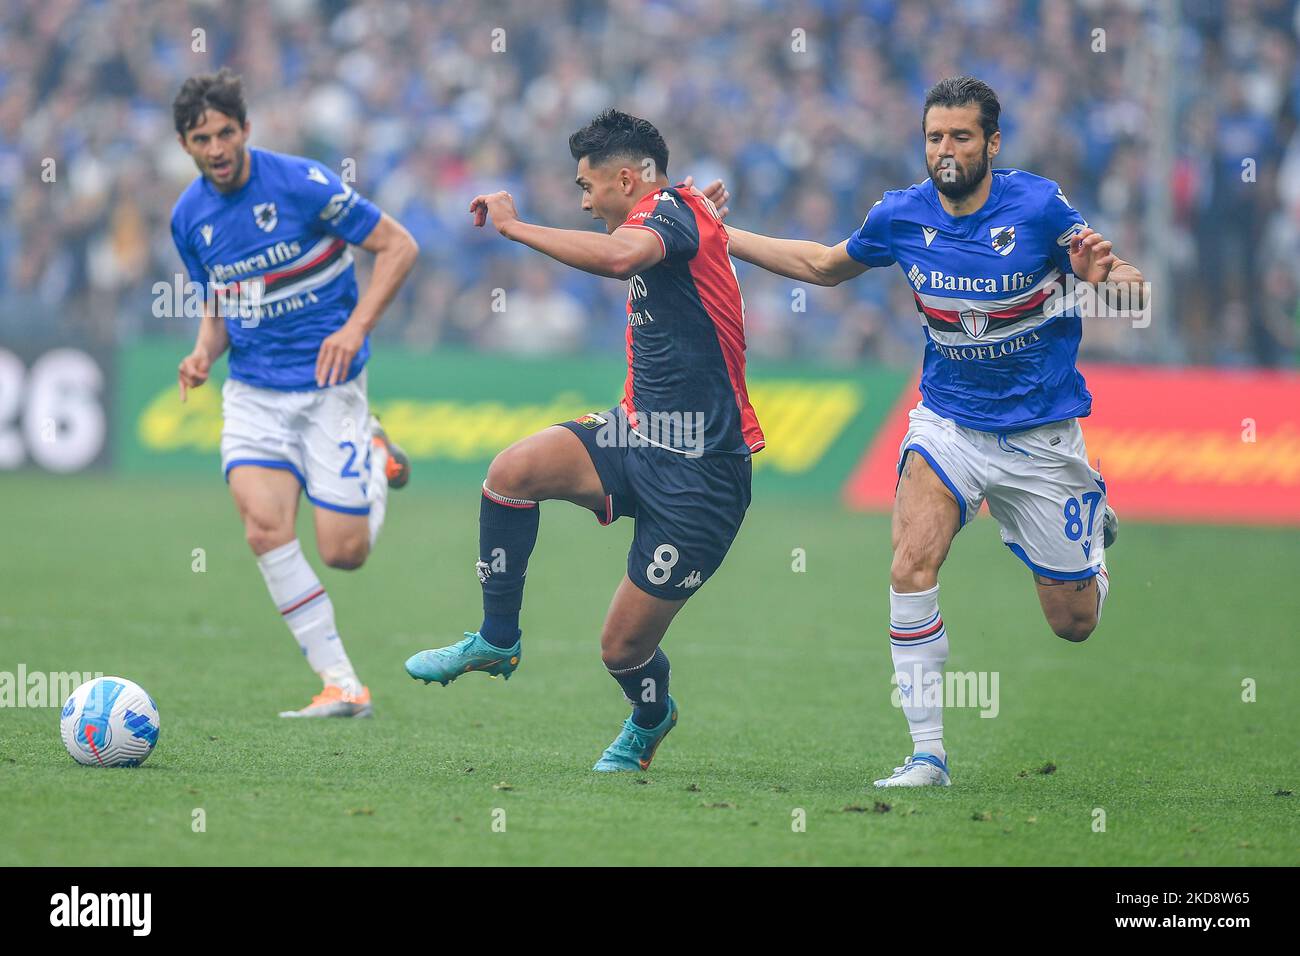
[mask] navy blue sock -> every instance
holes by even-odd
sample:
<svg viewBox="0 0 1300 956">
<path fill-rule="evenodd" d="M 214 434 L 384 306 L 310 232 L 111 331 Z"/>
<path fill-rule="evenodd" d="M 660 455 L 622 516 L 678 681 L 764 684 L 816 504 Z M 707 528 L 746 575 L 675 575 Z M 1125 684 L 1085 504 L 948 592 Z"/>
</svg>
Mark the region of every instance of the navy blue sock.
<svg viewBox="0 0 1300 956">
<path fill-rule="evenodd" d="M 501 648 L 512 648 L 520 638 L 519 619 L 528 560 L 536 542 L 539 524 L 539 508 L 537 502 L 509 498 L 490 491 L 485 484 L 481 500 L 479 561 L 476 567 L 483 589 L 484 620 L 479 632 L 488 643 Z"/>
<path fill-rule="evenodd" d="M 642 664 L 625 669 L 609 669 L 609 673 L 621 686 L 625 695 L 633 705 L 632 719 L 638 726 L 649 729 L 663 722 L 668 712 L 668 692 L 670 672 L 670 664 L 662 648 L 658 648 L 650 659 Z"/>
</svg>

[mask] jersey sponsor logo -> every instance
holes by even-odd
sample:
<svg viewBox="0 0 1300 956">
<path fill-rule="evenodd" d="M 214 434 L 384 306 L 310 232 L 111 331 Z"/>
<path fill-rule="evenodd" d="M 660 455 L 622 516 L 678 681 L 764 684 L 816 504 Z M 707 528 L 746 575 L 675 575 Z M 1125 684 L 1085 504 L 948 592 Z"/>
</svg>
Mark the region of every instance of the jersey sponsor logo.
<svg viewBox="0 0 1300 956">
<path fill-rule="evenodd" d="M 205 243 L 205 246 L 210 246 L 214 230 L 213 226 L 210 224 L 205 224 L 200 228 L 200 232 Z"/>
<path fill-rule="evenodd" d="M 916 289 L 919 290 L 925 285 L 927 280 L 925 275 L 915 263 L 907 273 L 909 279 Z"/>
<path fill-rule="evenodd" d="M 323 185 L 329 185 L 328 178 L 315 165 L 308 168 L 306 175 L 307 178 Z"/>
<path fill-rule="evenodd" d="M 1024 335 L 1020 335 L 990 345 L 968 346 L 950 346 L 931 341 L 937 351 L 946 358 L 955 361 L 964 361 L 997 359 L 1017 352 L 1040 341 L 1040 335 L 1035 329 Z"/>
<path fill-rule="evenodd" d="M 991 242 L 993 249 L 1003 256 L 1009 255 L 1015 247 L 1015 226 L 995 226 L 990 228 Z"/>
<path fill-rule="evenodd" d="M 655 321 L 652 315 L 647 309 L 639 309 L 633 312 L 633 307 L 636 302 L 648 296 L 648 289 L 644 278 L 640 275 L 634 275 L 629 279 L 628 309 L 628 326 L 641 326 Z"/>
<path fill-rule="evenodd" d="M 929 247 L 937 235 L 937 229 L 924 226 L 921 226 L 926 247 Z"/>
<path fill-rule="evenodd" d="M 693 570 L 690 574 L 675 586 L 678 588 L 693 589 L 699 587 L 702 583 L 702 578 L 700 570 Z"/>
<path fill-rule="evenodd" d="M 1003 274 L 999 277 L 983 276 L 958 276 L 950 275 L 938 270 L 931 270 L 929 276 L 930 283 L 935 291 L 988 293 L 1011 292 L 1021 292 L 1035 285 L 1036 273 L 1017 272 L 1010 274 Z M 924 282 L 924 274 L 919 283 L 910 270 L 908 276 L 919 291 Z M 914 265 L 913 270 L 918 271 Z"/>
<path fill-rule="evenodd" d="M 303 251 L 300 244 L 297 240 L 287 242 L 282 240 L 264 250 L 246 258 L 230 264 L 217 264 L 209 267 L 209 272 L 213 280 L 222 282 L 242 276 L 265 270 L 272 266 L 284 263 L 300 255 Z"/>
<path fill-rule="evenodd" d="M 960 312 L 958 317 L 963 331 L 973 339 L 980 339 L 989 331 L 989 314 L 973 309 Z"/>
<path fill-rule="evenodd" d="M 252 211 L 256 224 L 265 232 L 272 232 L 279 222 L 275 202 L 267 202 L 254 205 Z"/>
</svg>

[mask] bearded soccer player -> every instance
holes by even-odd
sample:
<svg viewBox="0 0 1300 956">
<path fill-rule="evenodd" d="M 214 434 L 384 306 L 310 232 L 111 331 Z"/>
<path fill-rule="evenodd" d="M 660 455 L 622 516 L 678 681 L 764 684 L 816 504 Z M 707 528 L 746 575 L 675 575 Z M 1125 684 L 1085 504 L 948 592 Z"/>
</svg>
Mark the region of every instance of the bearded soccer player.
<svg viewBox="0 0 1300 956">
<path fill-rule="evenodd" d="M 896 262 L 912 287 L 925 336 L 921 396 L 900 449 L 893 519 L 889 633 L 894 669 L 915 752 L 876 787 L 947 786 L 951 782 L 943 737 L 941 695 L 949 639 L 939 608 L 938 574 L 955 536 L 986 500 L 1004 542 L 1030 570 L 1046 620 L 1058 637 L 1083 642 L 1096 628 L 1110 584 L 1103 550 L 1114 542 L 1118 525 L 1101 475 L 1089 463 L 1078 419 L 1091 413 L 1091 397 L 1075 365 L 1082 325 L 1067 288 L 1072 281 L 1126 285 L 1120 295 L 1141 296 L 1142 275 L 1113 254 L 1110 242 L 1089 227 L 1054 182 L 1021 170 L 989 167 L 1000 148 L 999 102 L 992 88 L 970 76 L 942 80 L 927 93 L 922 118 L 928 181 L 884 194 L 855 234 L 832 248 L 813 241 L 775 239 L 729 227 L 732 255 L 781 275 L 827 287 Z M 716 183 L 707 193 L 721 203 L 730 195 Z"/>
<path fill-rule="evenodd" d="M 222 469 L 272 599 L 324 688 L 304 709 L 282 712 L 281 717 L 368 717 L 372 711 L 370 693 L 356 675 L 337 630 L 333 605 L 303 552 L 294 532 L 300 492 L 313 504 L 318 555 L 330 567 L 355 570 L 365 562 L 384 520 L 388 488 L 400 488 L 409 480 L 409 460 L 385 434 L 367 408 L 365 364 L 369 354 L 368 336 L 415 262 L 418 248 L 407 231 L 318 162 L 249 147 L 250 125 L 238 76 L 226 70 L 187 79 L 173 105 L 178 141 L 202 174 L 182 194 L 172 213 L 172 236 L 192 281 L 210 290 L 194 349 L 178 366 L 180 397 L 207 381 L 211 366 L 229 347 L 229 377 L 223 388 Z M 350 244 L 375 253 L 373 274 L 365 293 L 359 300 Z M 220 306 L 238 300 L 238 310 Z"/>
<path fill-rule="evenodd" d="M 629 281 L 626 334 L 628 367 L 623 400 L 613 408 L 544 429 L 504 450 L 490 464 L 480 498 L 480 542 L 478 568 L 485 610 L 481 628 L 453 646 L 417 653 L 405 665 L 413 678 L 445 684 L 474 669 L 509 678 L 521 661 L 520 613 L 527 565 L 539 531 L 539 502 L 558 498 L 591 510 L 603 526 L 624 515 L 636 519 L 625 575 L 615 593 L 600 636 L 604 664 L 634 708 L 617 737 L 594 766 L 594 771 L 645 771 L 679 714 L 669 690 L 669 661 L 659 644 L 678 610 L 716 572 L 735 537 L 750 501 L 751 455 L 765 444 L 744 384 L 744 307 L 717 209 L 685 183 L 672 187 L 667 179 L 668 147 L 652 123 L 609 109 L 569 138 L 584 210 L 604 222 L 607 234 L 550 228 L 521 221 L 509 193 L 480 194 L 469 206 L 481 227 L 488 215 L 499 233 L 582 271 Z"/>
</svg>

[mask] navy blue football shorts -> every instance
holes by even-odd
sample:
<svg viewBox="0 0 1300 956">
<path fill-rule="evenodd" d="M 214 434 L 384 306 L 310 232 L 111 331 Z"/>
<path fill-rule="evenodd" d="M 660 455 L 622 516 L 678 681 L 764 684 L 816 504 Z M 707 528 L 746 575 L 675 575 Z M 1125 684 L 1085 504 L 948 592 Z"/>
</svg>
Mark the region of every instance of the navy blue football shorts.
<svg viewBox="0 0 1300 956">
<path fill-rule="evenodd" d="M 689 598 L 719 568 L 739 529 L 751 499 L 752 465 L 750 455 L 706 454 L 693 457 L 635 440 L 638 436 L 627 427 L 622 407 L 594 413 L 561 424 L 573 432 L 585 445 L 602 484 L 606 499 L 604 510 L 595 512 L 598 521 L 605 526 L 626 515 L 635 519 L 634 535 L 628 557 L 627 574 L 631 581 L 647 593 L 669 601 Z M 633 440 L 617 440 L 630 434 Z"/>
</svg>

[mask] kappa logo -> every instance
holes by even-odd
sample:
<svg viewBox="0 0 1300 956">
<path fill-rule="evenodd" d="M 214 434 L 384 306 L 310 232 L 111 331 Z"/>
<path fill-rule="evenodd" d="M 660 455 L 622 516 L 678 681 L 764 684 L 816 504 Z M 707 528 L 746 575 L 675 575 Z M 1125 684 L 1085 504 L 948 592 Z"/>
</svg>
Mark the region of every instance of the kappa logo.
<svg viewBox="0 0 1300 956">
<path fill-rule="evenodd" d="M 978 310 L 966 310 L 959 313 L 959 321 L 964 332 L 973 339 L 980 339 L 986 334 L 989 328 L 989 314 Z"/>
<path fill-rule="evenodd" d="M 910 281 L 918 291 L 926 284 L 927 278 L 917 265 L 913 264 L 907 274 Z"/>
<path fill-rule="evenodd" d="M 929 247 L 937 235 L 937 229 L 921 226 L 926 247 Z"/>
<path fill-rule="evenodd" d="M 274 202 L 255 204 L 252 211 L 255 221 L 262 230 L 269 233 L 276 227 L 278 220 L 276 206 Z"/>
<path fill-rule="evenodd" d="M 308 168 L 306 175 L 308 179 L 324 185 L 329 185 L 328 178 L 321 172 L 319 168 L 313 166 Z"/>
<path fill-rule="evenodd" d="M 702 583 L 702 578 L 700 570 L 694 570 L 684 579 L 675 586 L 678 588 L 693 589 L 699 587 Z"/>
<path fill-rule="evenodd" d="M 990 228 L 992 248 L 1003 256 L 1009 255 L 1015 246 L 1015 226 L 995 226 Z"/>
<path fill-rule="evenodd" d="M 661 191 L 654 196 L 654 202 L 665 201 L 670 201 L 675 207 L 678 205 L 675 197 L 669 192 L 665 191 Z"/>
<path fill-rule="evenodd" d="M 213 234 L 213 226 L 210 224 L 206 224 L 201 227 L 200 232 L 205 242 L 205 246 L 210 246 Z"/>
</svg>

